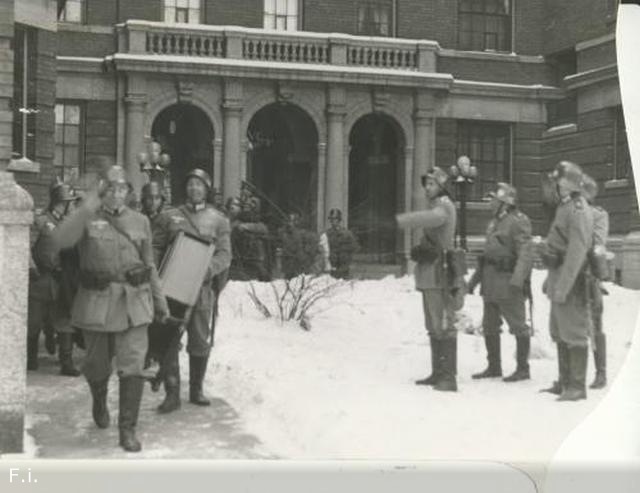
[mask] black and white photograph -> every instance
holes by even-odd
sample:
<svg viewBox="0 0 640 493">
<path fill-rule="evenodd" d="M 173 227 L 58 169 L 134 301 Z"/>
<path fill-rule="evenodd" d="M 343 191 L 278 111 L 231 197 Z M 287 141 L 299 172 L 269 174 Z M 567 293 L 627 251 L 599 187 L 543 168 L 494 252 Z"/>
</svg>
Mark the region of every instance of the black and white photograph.
<svg viewBox="0 0 640 493">
<path fill-rule="evenodd" d="M 39 463 L 114 461 L 158 465 L 197 460 L 214 465 L 333 461 L 339 464 L 468 463 L 504 465 L 502 491 L 565 491 L 573 479 L 556 470 L 567 464 L 626 464 L 640 460 L 640 424 L 634 423 L 640 403 L 640 336 L 635 336 L 640 300 L 640 218 L 632 161 L 640 159 L 640 74 L 635 57 L 640 38 L 640 5 L 603 0 L 0 0 L 0 464 L 31 464 L 2 471 L 7 483 L 32 483 Z"/>
</svg>

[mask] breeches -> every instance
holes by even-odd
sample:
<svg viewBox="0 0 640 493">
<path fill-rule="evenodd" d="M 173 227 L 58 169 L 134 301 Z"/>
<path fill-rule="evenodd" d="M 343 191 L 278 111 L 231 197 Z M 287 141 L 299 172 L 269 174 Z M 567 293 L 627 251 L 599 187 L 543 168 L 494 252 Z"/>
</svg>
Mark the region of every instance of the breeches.
<svg viewBox="0 0 640 493">
<path fill-rule="evenodd" d="M 518 293 L 505 300 L 489 301 L 484 302 L 482 326 L 483 326 L 484 334 L 489 336 L 500 334 L 501 330 L 502 319 L 505 320 L 509 328 L 509 332 L 517 337 L 527 337 L 531 335 L 530 327 L 526 324 L 525 305 L 525 300 L 522 294 Z"/>
<path fill-rule="evenodd" d="M 423 307 L 425 318 L 425 325 L 430 337 L 440 340 L 450 338 L 454 338 L 458 335 L 454 325 L 454 312 L 445 290 L 441 289 L 426 289 L 421 290 L 423 301 Z"/>
<path fill-rule="evenodd" d="M 108 378 L 112 372 L 112 363 L 115 359 L 115 368 L 119 377 L 136 376 L 143 376 L 144 363 L 148 342 L 147 325 L 133 327 L 120 332 L 102 332 L 87 330 L 82 330 L 86 347 L 86 354 L 83 368 L 83 372 L 88 381 L 98 381 Z"/>
</svg>

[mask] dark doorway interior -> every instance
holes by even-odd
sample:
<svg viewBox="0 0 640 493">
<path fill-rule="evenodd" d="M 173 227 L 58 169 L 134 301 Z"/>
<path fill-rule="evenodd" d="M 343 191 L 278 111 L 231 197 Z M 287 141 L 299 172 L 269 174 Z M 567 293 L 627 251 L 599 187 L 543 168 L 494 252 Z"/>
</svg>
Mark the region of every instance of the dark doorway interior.
<svg viewBox="0 0 640 493">
<path fill-rule="evenodd" d="M 250 121 L 247 133 L 248 146 L 247 159 L 247 179 L 266 198 L 262 200 L 262 208 L 266 221 L 273 227 L 282 222 L 282 214 L 296 213 L 300 215 L 304 226 L 312 229 L 316 228 L 317 182 L 317 131 L 311 118 L 299 107 L 289 104 L 273 103 L 259 110 Z"/>
<path fill-rule="evenodd" d="M 155 119 L 152 128 L 152 138 L 161 144 L 163 151 L 169 154 L 171 158 L 170 172 L 171 194 L 171 202 L 176 205 L 185 201 L 184 182 L 186 174 L 193 168 L 202 168 L 213 177 L 213 148 L 214 132 L 213 127 L 206 113 L 195 106 L 189 104 L 179 103 L 171 106 L 162 111 Z"/>
<path fill-rule="evenodd" d="M 397 230 L 395 226 L 394 216 L 397 210 L 398 191 L 398 164 L 402 162 L 401 148 L 397 130 L 392 122 L 386 117 L 376 114 L 369 114 L 358 120 L 351 131 L 349 141 L 350 146 L 349 163 L 349 227 L 357 236 L 361 245 L 360 258 L 364 261 L 380 263 L 395 263 L 397 248 Z"/>
</svg>

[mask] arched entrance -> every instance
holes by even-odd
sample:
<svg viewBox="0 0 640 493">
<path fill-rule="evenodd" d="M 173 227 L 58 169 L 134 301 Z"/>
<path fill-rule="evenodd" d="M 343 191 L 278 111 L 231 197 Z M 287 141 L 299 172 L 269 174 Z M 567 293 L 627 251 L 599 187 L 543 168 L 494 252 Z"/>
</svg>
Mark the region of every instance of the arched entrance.
<svg viewBox="0 0 640 493">
<path fill-rule="evenodd" d="M 211 122 L 205 112 L 194 105 L 183 103 L 178 103 L 164 109 L 154 120 L 151 133 L 153 139 L 161 144 L 163 151 L 169 154 L 171 158 L 170 172 L 171 192 L 171 202 L 176 205 L 184 202 L 185 194 L 183 185 L 186 174 L 193 168 L 202 168 L 213 177 L 213 150 L 214 130 Z"/>
<path fill-rule="evenodd" d="M 297 106 L 290 104 L 272 103 L 259 110 L 250 120 L 247 131 L 247 179 L 267 200 L 261 200 L 265 220 L 275 226 L 282 221 L 281 212 L 300 214 L 303 224 L 313 230 L 316 226 L 317 186 L 317 154 L 318 134 L 314 122 L 308 114 Z"/>
<path fill-rule="evenodd" d="M 363 261 L 381 263 L 396 263 L 400 248 L 398 234 L 394 218 L 403 196 L 399 189 L 403 178 L 403 154 L 404 144 L 401 130 L 394 121 L 384 115 L 374 113 L 363 116 L 354 124 L 349 137 L 350 150 L 349 157 L 349 227 L 357 236 L 361 245 L 360 256 Z"/>
</svg>

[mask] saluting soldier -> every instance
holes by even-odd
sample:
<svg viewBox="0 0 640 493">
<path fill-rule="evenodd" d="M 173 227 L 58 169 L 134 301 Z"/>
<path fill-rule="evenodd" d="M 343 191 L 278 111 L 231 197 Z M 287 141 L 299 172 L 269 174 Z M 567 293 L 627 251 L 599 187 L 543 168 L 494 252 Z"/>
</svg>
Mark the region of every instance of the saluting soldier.
<svg viewBox="0 0 640 493">
<path fill-rule="evenodd" d="M 68 303 L 61 303 L 63 270 L 61 252 L 53 240 L 53 233 L 67 214 L 71 204 L 77 200 L 71 187 L 56 178 L 49 190 L 49 206 L 44 213 L 36 217 L 31 235 L 31 259 L 28 309 L 27 370 L 34 370 L 38 369 L 38 342 L 40 330 L 57 332 L 59 349 L 60 375 L 77 376 L 81 373 L 75 368 L 72 357 L 73 341 L 73 329 L 69 322 L 68 311 L 69 307 Z"/>
<path fill-rule="evenodd" d="M 147 328 L 155 315 L 161 320 L 166 319 L 168 312 L 166 301 L 161 292 L 156 268 L 153 261 L 151 233 L 148 218 L 124 205 L 129 191 L 122 166 L 111 166 L 106 171 L 98 190 L 92 190 L 85 197 L 80 207 L 55 229 L 55 240 L 60 247 L 70 247 L 77 244 L 80 268 L 80 283 L 72 308 L 72 325 L 83 330 L 86 347 L 86 355 L 83 372 L 89 384 L 93 399 L 92 415 L 98 428 L 107 428 L 111 422 L 107 405 L 108 384 L 114 358 L 119 381 L 119 429 L 120 445 L 125 451 L 136 452 L 142 449 L 135 433 L 144 384 L 143 375 L 144 360 L 147 349 Z"/>
<path fill-rule="evenodd" d="M 549 271 L 544 290 L 551 302 L 550 319 L 549 323 L 552 340 L 557 344 L 558 356 L 559 379 L 546 391 L 560 395 L 559 401 L 572 401 L 586 398 L 586 377 L 588 346 L 591 333 L 591 319 L 589 305 L 590 284 L 587 257 L 593 243 L 594 231 L 593 213 L 582 193 L 584 175 L 580 167 L 574 163 L 567 161 L 560 161 L 553 174 L 557 184 L 560 201 L 546 240 L 542 245 L 541 257 Z"/>
<path fill-rule="evenodd" d="M 602 318 L 603 314 L 603 295 L 600 280 L 594 276 L 593 278 L 590 303 L 593 328 L 593 336 L 592 340 L 594 349 L 593 353 L 596 372 L 595 378 L 589 388 L 595 389 L 603 388 L 607 385 L 606 364 L 606 336 L 603 330 Z M 598 193 L 598 184 L 592 177 L 584 175 L 583 193 L 592 210 L 594 222 L 594 254 L 604 257 L 609 230 L 609 215 L 605 209 L 593 203 Z M 607 260 L 603 259 L 605 264 Z"/>
<path fill-rule="evenodd" d="M 192 310 L 190 319 L 186 327 L 188 338 L 186 349 L 189 355 L 189 402 L 202 406 L 210 406 L 210 401 L 203 394 L 203 384 L 214 336 L 216 302 L 225 280 L 220 277 L 228 270 L 231 261 L 230 226 L 227 218 L 205 200 L 212 186 L 211 178 L 205 171 L 195 168 L 187 174 L 185 183 L 187 199 L 184 205 L 164 211 L 163 228 L 159 244 L 163 254 L 179 232 L 185 231 L 215 244 L 215 250 L 213 254 L 200 291 L 198 300 Z M 161 365 L 165 365 L 165 382 L 166 396 L 157 411 L 167 413 L 180 408 L 180 381 L 179 364 L 176 351 L 173 360 L 162 359 Z"/>
<path fill-rule="evenodd" d="M 525 301 L 530 289 L 530 275 L 533 264 L 533 257 L 531 247 L 531 224 L 529 218 L 516 207 L 516 188 L 506 183 L 498 183 L 496 192 L 490 192 L 493 217 L 487 228 L 483 254 L 478 258 L 478 267 L 469 282 L 468 292 L 472 294 L 478 284 L 483 298 L 483 318 L 482 323 L 488 363 L 488 368 L 471 376 L 475 379 L 498 377 L 502 376 L 500 335 L 502 318 L 508 323 L 510 333 L 516 337 L 516 358 L 517 366 L 514 373 L 504 378 L 505 383 L 530 379 L 529 360 L 531 328 L 526 323 Z"/>
<path fill-rule="evenodd" d="M 430 337 L 432 373 L 429 377 L 416 381 L 416 385 L 433 385 L 435 390 L 446 391 L 457 391 L 456 375 L 457 333 L 454 323 L 454 302 L 451 291 L 462 287 L 451 285 L 446 266 L 446 252 L 454 247 L 454 239 L 456 224 L 456 209 L 446 190 L 447 175 L 440 167 L 433 167 L 423 180 L 428 205 L 425 210 L 405 213 L 397 215 L 397 222 L 400 228 L 423 228 L 423 237 L 420 245 L 412 249 L 412 259 L 416 261 L 415 272 L 416 289 L 421 291 L 426 328 Z"/>
</svg>

